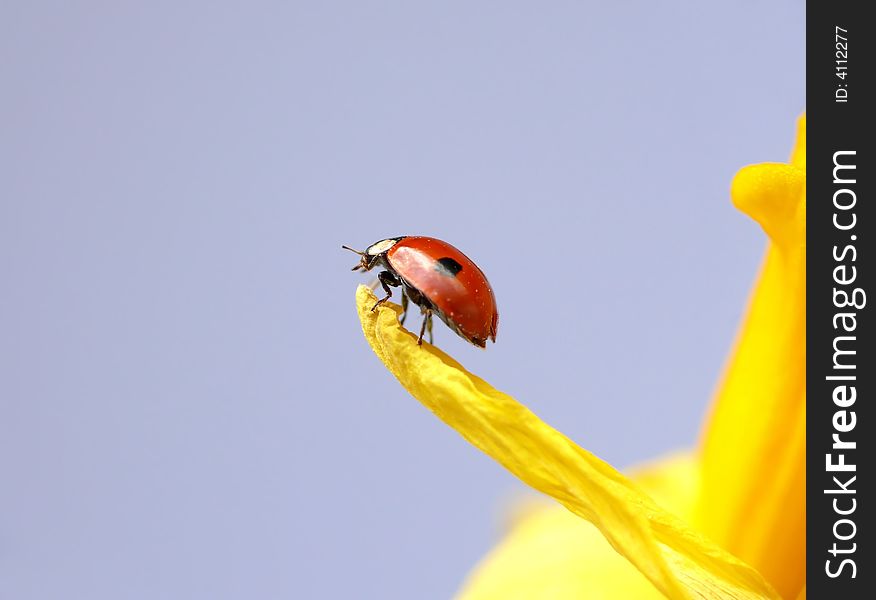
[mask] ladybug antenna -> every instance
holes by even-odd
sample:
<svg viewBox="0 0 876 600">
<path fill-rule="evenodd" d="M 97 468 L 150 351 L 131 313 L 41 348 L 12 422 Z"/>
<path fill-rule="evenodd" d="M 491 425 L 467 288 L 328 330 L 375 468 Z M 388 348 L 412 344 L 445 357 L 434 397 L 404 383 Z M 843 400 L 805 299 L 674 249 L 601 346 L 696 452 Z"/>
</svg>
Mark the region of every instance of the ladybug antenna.
<svg viewBox="0 0 876 600">
<path fill-rule="evenodd" d="M 351 269 L 352 271 L 356 271 L 365 269 L 366 256 L 365 252 L 356 250 L 345 245 L 342 245 L 341 247 L 357 254 L 363 257 L 362 261 Z"/>
</svg>

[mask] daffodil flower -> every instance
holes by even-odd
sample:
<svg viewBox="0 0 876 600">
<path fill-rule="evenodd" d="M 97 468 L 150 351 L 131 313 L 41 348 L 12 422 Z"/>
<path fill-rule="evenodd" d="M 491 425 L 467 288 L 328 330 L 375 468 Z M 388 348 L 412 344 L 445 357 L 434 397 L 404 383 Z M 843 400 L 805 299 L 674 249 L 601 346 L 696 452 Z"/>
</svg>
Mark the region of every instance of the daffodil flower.
<svg viewBox="0 0 876 600">
<path fill-rule="evenodd" d="M 535 507 L 518 516 L 506 536 L 471 573 L 459 594 L 463 599 L 566 598 L 672 598 L 805 598 L 805 118 L 800 118 L 797 142 L 789 164 L 761 164 L 744 167 L 734 178 L 731 193 L 735 205 L 758 222 L 769 237 L 770 244 L 741 329 L 697 450 L 660 459 L 625 476 L 545 423 L 515 399 L 493 388 L 436 347 L 416 344 L 416 337 L 398 325 L 399 307 L 388 303 L 372 311 L 376 297 L 365 285 L 357 290 L 357 304 L 365 336 L 376 354 L 402 385 L 434 414 L 532 488 L 556 500 L 558 504 Z"/>
</svg>

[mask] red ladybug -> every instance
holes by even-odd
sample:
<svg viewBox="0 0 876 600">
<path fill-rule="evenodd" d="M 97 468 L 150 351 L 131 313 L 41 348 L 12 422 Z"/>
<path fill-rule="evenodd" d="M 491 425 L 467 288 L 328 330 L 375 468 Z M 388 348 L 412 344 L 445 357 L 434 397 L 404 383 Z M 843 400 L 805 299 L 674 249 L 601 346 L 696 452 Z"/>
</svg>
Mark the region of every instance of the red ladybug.
<svg viewBox="0 0 876 600">
<path fill-rule="evenodd" d="M 493 291 L 485 275 L 475 263 L 449 243 L 434 238 L 417 236 L 402 236 L 378 241 L 362 251 L 343 246 L 361 256 L 361 262 L 351 270 L 369 271 L 377 265 L 385 269 L 378 274 L 378 278 L 387 295 L 376 302 L 372 310 L 392 297 L 391 287 L 402 287 L 403 323 L 407 313 L 408 299 L 420 307 L 424 317 L 417 344 L 421 344 L 424 333 L 428 329 L 431 341 L 432 313 L 436 314 L 451 330 L 478 347 L 485 347 L 488 338 L 495 342 L 498 323 L 498 311 Z"/>
</svg>

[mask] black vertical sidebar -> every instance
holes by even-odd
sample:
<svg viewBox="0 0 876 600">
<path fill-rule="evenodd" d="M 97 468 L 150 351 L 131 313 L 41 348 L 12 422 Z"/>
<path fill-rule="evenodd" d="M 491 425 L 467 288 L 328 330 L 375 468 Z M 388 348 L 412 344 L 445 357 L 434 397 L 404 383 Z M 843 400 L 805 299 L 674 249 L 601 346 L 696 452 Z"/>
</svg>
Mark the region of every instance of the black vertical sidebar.
<svg viewBox="0 0 876 600">
<path fill-rule="evenodd" d="M 863 599 L 876 597 L 876 561 L 873 547 L 876 537 L 870 526 L 874 502 L 876 483 L 872 467 L 876 450 L 876 415 L 870 405 L 876 401 L 876 361 L 873 350 L 876 338 L 872 303 L 876 302 L 874 247 L 876 228 L 873 205 L 876 201 L 873 123 L 876 111 L 874 46 L 876 23 L 864 15 L 865 2 L 821 2 L 807 3 L 807 499 L 807 599 Z"/>
</svg>

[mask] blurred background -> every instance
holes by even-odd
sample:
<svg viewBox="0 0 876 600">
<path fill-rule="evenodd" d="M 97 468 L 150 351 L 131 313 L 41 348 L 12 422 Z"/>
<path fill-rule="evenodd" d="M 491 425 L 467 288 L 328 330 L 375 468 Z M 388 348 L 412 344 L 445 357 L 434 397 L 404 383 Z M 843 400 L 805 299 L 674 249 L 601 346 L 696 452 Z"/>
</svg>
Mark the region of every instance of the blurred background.
<svg viewBox="0 0 876 600">
<path fill-rule="evenodd" d="M 419 233 L 449 240 L 480 264 L 495 288 L 502 320 L 497 344 L 478 351 L 436 322 L 436 343 L 495 386 L 513 395 L 577 442 L 621 469 L 695 442 L 766 243 L 760 227 L 733 209 L 727 192 L 734 172 L 746 163 L 787 159 L 804 101 L 804 6 L 802 2 L 277 2 L 12 2 L 0 3 L 0 597 L 11 599 L 447 598 L 498 537 L 503 507 L 524 487 L 431 415 L 398 385 L 365 343 L 354 308 L 354 289 L 370 278 L 349 271 L 357 259 L 339 245 L 363 247 L 383 237 Z"/>
</svg>

